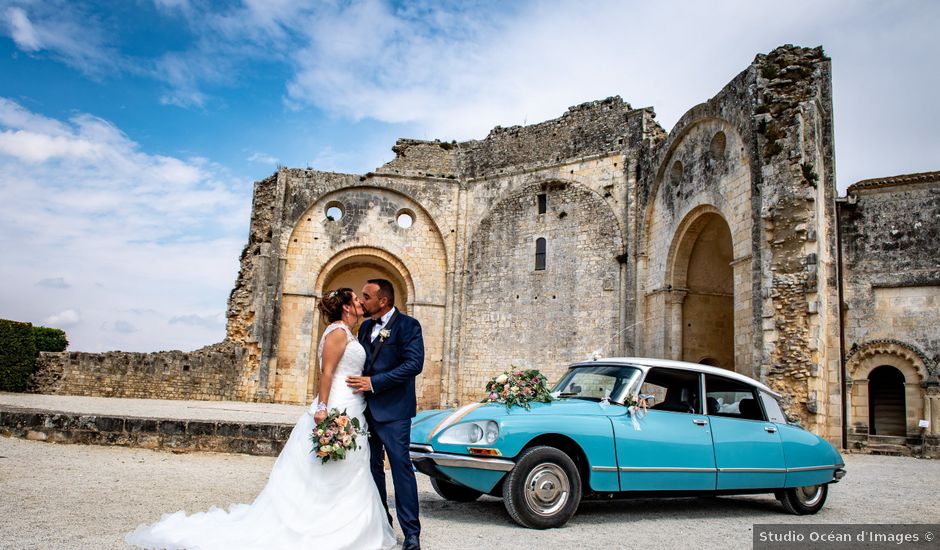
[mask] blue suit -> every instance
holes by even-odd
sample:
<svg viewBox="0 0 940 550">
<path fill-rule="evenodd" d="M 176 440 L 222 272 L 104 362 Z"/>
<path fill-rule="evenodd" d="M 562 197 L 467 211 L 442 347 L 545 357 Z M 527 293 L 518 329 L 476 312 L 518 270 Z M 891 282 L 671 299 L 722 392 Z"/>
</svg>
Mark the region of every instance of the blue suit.
<svg viewBox="0 0 940 550">
<path fill-rule="evenodd" d="M 415 377 L 423 370 L 424 348 L 421 326 L 414 318 L 398 312 L 387 324 L 388 336 L 380 343 L 381 337 L 370 340 L 375 321 L 368 319 L 359 328 L 358 338 L 366 351 L 367 357 L 363 374 L 370 377 L 372 391 L 365 394 L 367 405 L 365 415 L 369 425 L 371 456 L 370 464 L 373 477 L 383 503 L 388 510 L 384 466 L 384 452 L 388 453 L 395 492 L 397 516 L 405 537 L 420 535 L 418 500 L 415 474 L 410 459 L 410 434 L 411 420 L 416 414 Z"/>
</svg>

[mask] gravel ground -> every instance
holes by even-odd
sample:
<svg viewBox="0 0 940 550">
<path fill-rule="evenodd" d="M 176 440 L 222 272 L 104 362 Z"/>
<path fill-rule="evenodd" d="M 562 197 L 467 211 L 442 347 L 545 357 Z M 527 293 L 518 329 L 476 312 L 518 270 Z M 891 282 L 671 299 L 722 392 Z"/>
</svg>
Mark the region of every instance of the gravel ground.
<svg viewBox="0 0 940 550">
<path fill-rule="evenodd" d="M 422 544 L 425 549 L 536 548 L 544 550 L 585 546 L 617 549 L 700 548 L 730 549 L 751 547 L 751 527 L 756 523 L 940 523 L 937 497 L 940 493 L 940 461 L 896 457 L 845 455 L 848 474 L 843 481 L 832 487 L 827 504 L 817 516 L 788 516 L 771 496 L 670 499 L 583 503 L 575 517 L 562 529 L 539 531 L 518 528 L 507 516 L 500 500 L 486 496 L 476 503 L 460 504 L 444 501 L 433 492 L 426 476 L 418 475 L 423 529 Z M 275 458 L 211 453 L 178 454 L 129 448 L 53 444 L 0 437 L 0 547 L 18 549 L 124 549 L 123 535 L 141 523 L 153 522 L 163 513 L 182 509 L 191 512 L 235 502 L 250 502 L 263 486 Z"/>
</svg>

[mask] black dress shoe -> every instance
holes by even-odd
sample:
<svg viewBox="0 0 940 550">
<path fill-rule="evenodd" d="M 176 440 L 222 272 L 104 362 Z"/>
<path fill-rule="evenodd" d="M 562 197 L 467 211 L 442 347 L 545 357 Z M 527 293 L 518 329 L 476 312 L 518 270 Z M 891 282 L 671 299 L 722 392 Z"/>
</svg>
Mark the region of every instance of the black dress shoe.
<svg viewBox="0 0 940 550">
<path fill-rule="evenodd" d="M 402 550 L 420 550 L 420 546 L 419 537 L 416 535 L 406 537 L 402 545 Z"/>
</svg>

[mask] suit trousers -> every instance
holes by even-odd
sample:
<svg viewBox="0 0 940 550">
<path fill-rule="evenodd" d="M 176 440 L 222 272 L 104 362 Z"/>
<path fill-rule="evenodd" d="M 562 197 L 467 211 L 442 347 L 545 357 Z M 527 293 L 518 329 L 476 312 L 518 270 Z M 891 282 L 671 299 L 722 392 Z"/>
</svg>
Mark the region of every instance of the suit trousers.
<svg viewBox="0 0 940 550">
<path fill-rule="evenodd" d="M 411 422 L 410 418 L 381 422 L 375 421 L 366 409 L 366 414 L 370 433 L 369 440 L 371 456 L 370 461 L 370 468 L 384 507 L 388 510 L 384 463 L 384 451 L 388 454 L 395 494 L 395 503 L 399 524 L 405 537 L 420 536 L 419 507 L 415 473 L 410 458 L 410 436 Z"/>
</svg>

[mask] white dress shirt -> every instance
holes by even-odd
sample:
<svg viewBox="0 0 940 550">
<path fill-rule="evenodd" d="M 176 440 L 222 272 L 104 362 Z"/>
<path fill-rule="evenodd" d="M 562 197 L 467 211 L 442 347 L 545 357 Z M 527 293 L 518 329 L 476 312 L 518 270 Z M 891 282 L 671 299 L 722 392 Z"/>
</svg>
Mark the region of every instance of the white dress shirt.
<svg viewBox="0 0 940 550">
<path fill-rule="evenodd" d="M 380 318 L 381 324 L 377 323 L 373 326 L 370 341 L 374 342 L 377 337 L 379 333 L 387 324 L 389 320 L 397 309 L 394 306 Z"/>
</svg>

